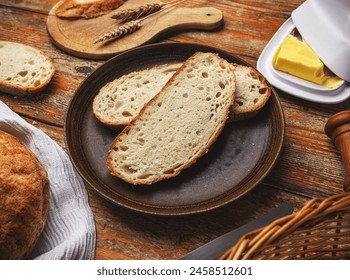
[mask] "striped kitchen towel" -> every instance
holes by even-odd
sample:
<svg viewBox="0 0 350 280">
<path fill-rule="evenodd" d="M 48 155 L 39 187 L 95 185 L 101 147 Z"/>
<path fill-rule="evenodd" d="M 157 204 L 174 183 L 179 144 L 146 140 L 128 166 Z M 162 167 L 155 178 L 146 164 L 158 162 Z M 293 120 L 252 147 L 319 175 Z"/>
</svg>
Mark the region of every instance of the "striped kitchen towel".
<svg viewBox="0 0 350 280">
<path fill-rule="evenodd" d="M 84 183 L 75 170 L 66 152 L 54 141 L 42 131 L 27 122 L 14 112 L 0 100 L 0 129 L 17 137 L 34 153 L 45 168 L 48 174 L 50 183 L 50 205 L 47 223 L 43 232 L 34 249 L 30 255 L 29 259 L 52 260 L 75 260 L 94 259 L 95 252 L 96 236 L 95 225 L 92 212 L 88 202 L 88 198 Z"/>
</svg>

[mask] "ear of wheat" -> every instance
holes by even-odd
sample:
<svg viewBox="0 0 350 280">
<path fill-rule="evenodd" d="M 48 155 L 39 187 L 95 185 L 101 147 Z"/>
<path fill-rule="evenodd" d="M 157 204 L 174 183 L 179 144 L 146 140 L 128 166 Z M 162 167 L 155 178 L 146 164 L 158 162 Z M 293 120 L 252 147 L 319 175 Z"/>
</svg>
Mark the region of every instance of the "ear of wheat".
<svg viewBox="0 0 350 280">
<path fill-rule="evenodd" d="M 184 0 L 174 0 L 174 1 L 166 3 L 151 3 L 134 8 L 118 12 L 118 13 L 111 16 L 113 18 L 119 20 L 120 23 L 124 23 L 130 21 L 140 19 L 153 14 L 162 10 L 163 10 L 163 7 L 168 8 L 169 8 L 180 3 L 186 1 Z"/>
<path fill-rule="evenodd" d="M 141 28 L 142 24 L 142 21 L 149 17 L 150 17 L 174 6 L 186 0 L 174 0 L 176 1 L 161 4 L 155 3 L 149 4 L 135 8 L 126 10 L 116 14 L 111 17 L 117 19 L 124 24 L 106 33 L 96 40 L 95 39 L 94 44 L 105 41 L 117 39 L 123 36 L 131 33 Z M 167 7 L 163 9 L 164 5 Z"/>
<path fill-rule="evenodd" d="M 153 4 L 149 4 L 132 9 L 128 9 L 120 12 L 112 16 L 112 18 L 119 20 L 119 22 L 123 23 L 134 20 L 142 18 L 146 16 L 154 13 L 162 9 L 162 7 L 166 4 L 151 3 Z"/>
<path fill-rule="evenodd" d="M 131 21 L 123 25 L 122 25 L 115 29 L 106 33 L 96 40 L 95 39 L 94 44 L 101 42 L 119 38 L 123 36 L 131 33 L 141 28 L 142 24 L 141 20 L 137 20 L 135 21 Z"/>
</svg>

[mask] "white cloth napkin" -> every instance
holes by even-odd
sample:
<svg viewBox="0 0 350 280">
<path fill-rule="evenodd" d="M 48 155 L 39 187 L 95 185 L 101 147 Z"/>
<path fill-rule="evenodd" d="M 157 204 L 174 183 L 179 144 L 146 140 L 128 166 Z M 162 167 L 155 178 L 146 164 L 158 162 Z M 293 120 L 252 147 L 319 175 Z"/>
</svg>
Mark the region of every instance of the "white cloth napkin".
<svg viewBox="0 0 350 280">
<path fill-rule="evenodd" d="M 43 232 L 29 258 L 29 259 L 74 260 L 93 259 L 95 254 L 96 234 L 95 225 L 92 212 L 89 206 L 87 194 L 84 183 L 75 170 L 68 156 L 65 152 L 59 145 L 43 132 L 24 120 L 0 100 L 0 129 L 17 137 L 34 153 L 45 168 L 48 173 L 50 184 L 50 204 L 47 223 Z"/>
</svg>

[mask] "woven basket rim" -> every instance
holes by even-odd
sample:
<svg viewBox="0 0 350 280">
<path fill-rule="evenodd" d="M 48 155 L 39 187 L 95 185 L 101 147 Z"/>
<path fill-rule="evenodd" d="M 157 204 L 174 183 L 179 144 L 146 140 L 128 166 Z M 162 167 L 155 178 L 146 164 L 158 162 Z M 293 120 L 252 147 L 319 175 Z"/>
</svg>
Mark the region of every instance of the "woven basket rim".
<svg viewBox="0 0 350 280">
<path fill-rule="evenodd" d="M 328 216 L 341 213 L 350 212 L 350 192 L 333 195 L 327 198 L 314 198 L 308 201 L 299 211 L 278 219 L 266 226 L 248 233 L 241 237 L 241 239 L 230 249 L 219 258 L 222 259 L 226 259 L 237 260 L 241 259 L 245 260 L 253 258 L 259 255 L 263 249 L 274 244 L 283 238 L 286 238 L 294 232 L 301 229 L 307 225 L 310 227 L 314 226 Z M 334 239 L 340 237 L 335 235 L 329 237 Z M 281 260 L 282 259 L 287 256 L 280 255 Z M 340 249 L 334 248 L 334 252 Z"/>
</svg>

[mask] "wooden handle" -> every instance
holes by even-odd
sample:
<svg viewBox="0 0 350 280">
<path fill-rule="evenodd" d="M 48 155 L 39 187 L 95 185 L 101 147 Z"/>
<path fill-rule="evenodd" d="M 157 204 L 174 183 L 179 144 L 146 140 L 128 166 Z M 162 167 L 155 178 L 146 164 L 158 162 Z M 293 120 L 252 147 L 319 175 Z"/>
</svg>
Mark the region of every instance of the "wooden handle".
<svg viewBox="0 0 350 280">
<path fill-rule="evenodd" d="M 339 151 L 342 157 L 343 161 L 345 165 L 345 176 L 344 189 L 346 192 L 350 191 L 350 110 L 346 110 L 338 113 L 329 118 L 325 126 L 325 133 L 333 140 L 336 147 Z"/>
</svg>

